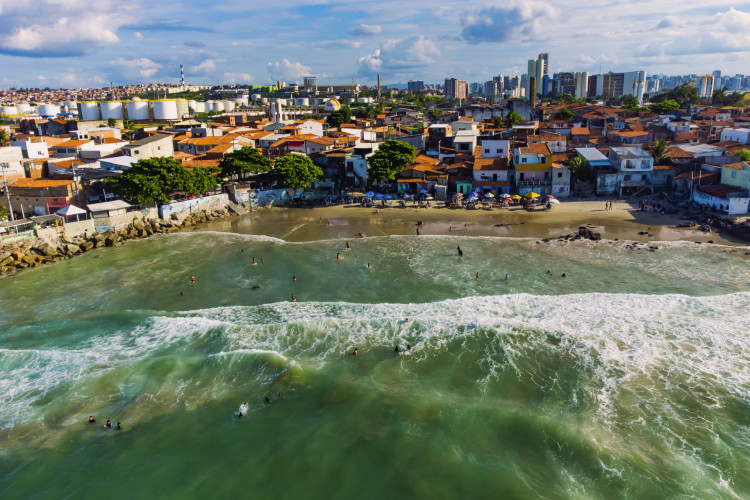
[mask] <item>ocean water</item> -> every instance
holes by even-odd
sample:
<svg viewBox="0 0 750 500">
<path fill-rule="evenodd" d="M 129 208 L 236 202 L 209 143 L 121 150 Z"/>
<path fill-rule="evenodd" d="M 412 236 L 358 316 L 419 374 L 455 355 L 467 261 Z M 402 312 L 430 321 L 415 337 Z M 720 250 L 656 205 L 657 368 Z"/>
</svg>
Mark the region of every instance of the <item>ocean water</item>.
<svg viewBox="0 0 750 500">
<path fill-rule="evenodd" d="M 565 243 L 495 238 L 393 236 L 351 240 L 351 251 L 342 240 L 289 243 L 273 238 L 225 233 L 196 232 L 157 236 L 0 279 L 0 498 L 227 498 L 241 495 L 262 498 L 750 498 L 750 261 L 745 248 L 677 242 L 633 245 L 619 241 Z M 122 421 L 122 431 L 105 430 L 104 420 Z M 392 352 L 409 344 L 414 348 L 411 357 Z M 239 420 L 238 407 L 247 401 L 249 413 Z"/>
</svg>

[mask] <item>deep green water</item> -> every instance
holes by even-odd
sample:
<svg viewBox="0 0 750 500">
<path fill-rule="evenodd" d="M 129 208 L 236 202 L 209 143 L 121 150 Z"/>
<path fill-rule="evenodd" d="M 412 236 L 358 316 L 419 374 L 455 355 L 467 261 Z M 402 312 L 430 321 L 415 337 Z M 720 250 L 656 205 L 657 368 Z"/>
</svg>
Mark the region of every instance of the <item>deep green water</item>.
<svg viewBox="0 0 750 500">
<path fill-rule="evenodd" d="M 437 237 L 389 237 L 352 240 L 349 252 L 343 240 L 296 243 L 244 235 L 206 232 L 157 236 L 0 279 L 0 498 L 431 498 L 750 498 L 750 259 L 745 248 L 659 242 L 657 251 L 626 248 L 624 242 L 537 243 L 525 240 Z M 122 432 L 86 424 L 88 416 L 122 422 Z M 393 354 L 394 345 L 415 347 L 412 357 Z M 250 413 L 241 420 L 236 417 L 240 403 L 249 402 Z M 460 243 L 465 257 L 455 256 Z"/>
</svg>

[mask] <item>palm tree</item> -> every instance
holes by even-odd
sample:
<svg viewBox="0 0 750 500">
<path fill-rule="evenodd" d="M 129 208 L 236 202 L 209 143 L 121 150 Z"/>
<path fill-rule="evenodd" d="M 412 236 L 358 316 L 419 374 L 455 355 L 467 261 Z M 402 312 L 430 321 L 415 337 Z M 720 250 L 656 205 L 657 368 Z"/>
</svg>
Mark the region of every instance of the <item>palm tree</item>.
<svg viewBox="0 0 750 500">
<path fill-rule="evenodd" d="M 649 151 L 654 160 L 655 165 L 658 165 L 665 161 L 669 156 L 669 152 L 666 145 L 666 142 L 662 140 L 658 140 L 650 146 Z"/>
<path fill-rule="evenodd" d="M 590 166 L 587 160 L 582 157 L 578 156 L 568 162 L 568 169 L 571 173 L 574 178 L 581 181 L 585 182 L 590 178 L 591 172 Z"/>
<path fill-rule="evenodd" d="M 0 146 L 7 146 L 9 143 L 9 137 L 7 131 L 3 129 L 0 129 Z"/>
</svg>

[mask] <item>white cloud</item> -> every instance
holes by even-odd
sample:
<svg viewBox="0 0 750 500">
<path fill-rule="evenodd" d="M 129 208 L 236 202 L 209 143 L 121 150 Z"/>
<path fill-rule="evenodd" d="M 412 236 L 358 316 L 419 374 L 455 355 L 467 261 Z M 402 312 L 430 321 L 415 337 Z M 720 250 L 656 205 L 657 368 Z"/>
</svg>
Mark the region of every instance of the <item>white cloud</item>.
<svg viewBox="0 0 750 500">
<path fill-rule="evenodd" d="M 204 59 L 205 60 L 196 65 L 188 66 L 188 73 L 195 75 L 204 75 L 213 71 L 216 69 L 216 62 L 222 62 L 223 60 Z"/>
<path fill-rule="evenodd" d="M 138 77 L 143 78 L 151 78 L 162 68 L 161 64 L 157 63 L 152 60 L 147 58 L 129 59 L 119 57 L 110 62 L 111 65 L 120 68 L 126 78 L 134 78 Z"/>
<path fill-rule="evenodd" d="M 253 81 L 252 75 L 245 73 L 238 73 L 226 72 L 223 74 L 224 78 L 224 82 L 229 84 L 248 83 Z"/>
<path fill-rule="evenodd" d="M 382 31 L 381 26 L 377 25 L 360 24 L 360 25 L 350 29 L 349 33 L 355 36 L 373 36 L 378 34 Z"/>
<path fill-rule="evenodd" d="M 137 40 L 142 40 L 144 39 L 143 35 L 139 32 L 135 31 L 137 32 L 134 32 L 134 35 Z"/>
<path fill-rule="evenodd" d="M 299 79 L 303 76 L 310 74 L 312 71 L 310 67 L 306 66 L 299 62 L 292 62 L 287 59 L 283 59 L 280 61 L 274 62 L 270 62 L 267 64 L 267 68 L 271 75 L 271 79 L 292 80 Z"/>
<path fill-rule="evenodd" d="M 38 75 L 37 78 L 40 81 L 45 81 L 48 79 L 43 75 Z"/>
<path fill-rule="evenodd" d="M 387 70 L 401 70 L 422 67 L 435 62 L 436 58 L 440 57 L 441 53 L 433 41 L 422 35 L 397 40 L 389 40 L 383 43 L 380 48 L 370 54 L 360 57 L 358 61 L 360 73 L 369 74 Z"/>
<path fill-rule="evenodd" d="M 119 39 L 117 35 L 117 30 L 132 19 L 114 0 L 102 0 L 92 3 L 79 0 L 35 0 L 31 1 L 4 3 L 2 7 L 3 20 L 0 24 L 0 52 L 12 55 L 36 57 L 64 57 L 77 56 L 90 53 L 99 48 L 117 43 Z"/>
<path fill-rule="evenodd" d="M 462 28 L 461 37 L 468 42 L 474 44 L 488 42 L 523 41 L 540 34 L 542 30 L 542 20 L 547 17 L 551 17 L 557 13 L 557 9 L 546 3 L 529 1 L 521 3 L 510 4 L 494 7 L 486 7 L 467 11 L 461 20 Z"/>
</svg>

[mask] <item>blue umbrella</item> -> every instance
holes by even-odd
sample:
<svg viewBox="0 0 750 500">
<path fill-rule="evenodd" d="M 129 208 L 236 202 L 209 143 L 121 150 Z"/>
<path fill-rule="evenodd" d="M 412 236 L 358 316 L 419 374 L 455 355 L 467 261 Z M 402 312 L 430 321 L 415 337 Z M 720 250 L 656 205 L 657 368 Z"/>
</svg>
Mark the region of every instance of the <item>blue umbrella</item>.
<svg viewBox="0 0 750 500">
<path fill-rule="evenodd" d="M 427 194 L 428 192 L 427 190 L 423 189 L 418 192 L 421 194 Z"/>
<path fill-rule="evenodd" d="M 389 200 L 393 198 L 391 195 L 385 195 L 385 199 L 388 199 Z"/>
<path fill-rule="evenodd" d="M 375 195 L 375 198 L 379 199 L 383 198 L 383 195 L 380 193 L 379 193 Z"/>
<path fill-rule="evenodd" d="M 370 191 L 369 191 L 365 193 L 368 196 L 373 196 L 374 194 L 374 192 Z"/>
</svg>

